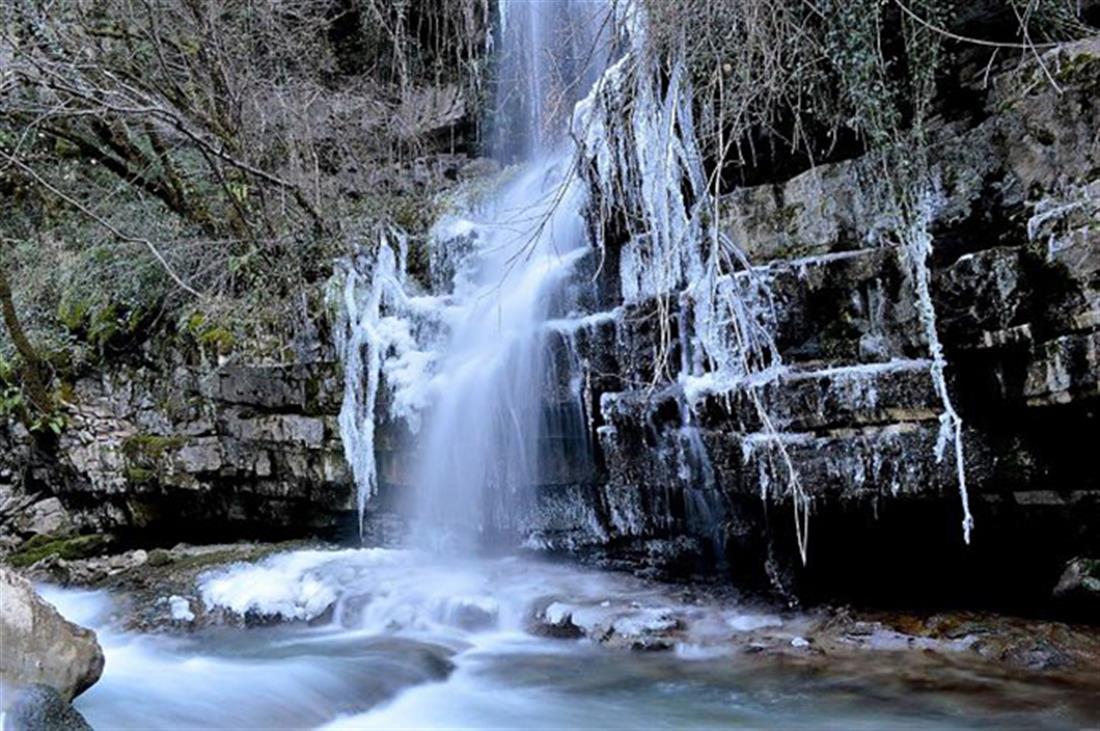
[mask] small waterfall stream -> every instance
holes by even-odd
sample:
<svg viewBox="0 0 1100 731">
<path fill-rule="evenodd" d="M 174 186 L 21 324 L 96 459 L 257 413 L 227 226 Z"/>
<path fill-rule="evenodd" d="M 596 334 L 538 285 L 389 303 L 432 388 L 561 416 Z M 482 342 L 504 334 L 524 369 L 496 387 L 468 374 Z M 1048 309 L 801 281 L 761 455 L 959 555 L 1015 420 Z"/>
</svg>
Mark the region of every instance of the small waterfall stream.
<svg viewBox="0 0 1100 731">
<path fill-rule="evenodd" d="M 452 534 L 484 530 L 487 519 L 496 516 L 495 524 L 507 520 L 507 509 L 519 493 L 538 482 L 538 455 L 545 351 L 543 325 L 547 318 L 551 299 L 586 252 L 585 226 L 581 213 L 584 194 L 577 180 L 568 180 L 571 158 L 567 151 L 553 153 L 521 170 L 517 177 L 499 193 L 481 220 L 466 222 L 479 250 L 466 264 L 456 288 L 466 307 L 443 353 L 422 451 L 413 516 L 436 527 L 447 526 Z"/>
</svg>

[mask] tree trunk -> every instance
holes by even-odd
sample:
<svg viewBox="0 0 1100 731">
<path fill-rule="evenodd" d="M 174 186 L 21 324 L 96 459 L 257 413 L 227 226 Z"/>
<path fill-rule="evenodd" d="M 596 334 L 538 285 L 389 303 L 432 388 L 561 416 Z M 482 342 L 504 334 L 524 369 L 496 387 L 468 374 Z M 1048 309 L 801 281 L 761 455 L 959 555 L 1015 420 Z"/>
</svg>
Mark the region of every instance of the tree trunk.
<svg viewBox="0 0 1100 731">
<path fill-rule="evenodd" d="M 18 317 L 6 272 L 0 267 L 0 306 L 6 328 L 17 350 L 24 360 L 24 368 L 22 373 L 23 383 L 30 400 L 39 411 L 45 414 L 52 412 L 52 401 L 47 390 L 44 363 L 26 336 Z"/>
</svg>

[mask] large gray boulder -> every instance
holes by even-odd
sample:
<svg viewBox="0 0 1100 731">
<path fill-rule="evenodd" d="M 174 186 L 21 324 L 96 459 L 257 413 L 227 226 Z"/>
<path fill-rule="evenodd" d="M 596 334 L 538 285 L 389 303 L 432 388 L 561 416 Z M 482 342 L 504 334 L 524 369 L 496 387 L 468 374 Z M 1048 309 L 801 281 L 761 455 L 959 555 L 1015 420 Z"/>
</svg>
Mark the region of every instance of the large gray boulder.
<svg viewBox="0 0 1100 731">
<path fill-rule="evenodd" d="M 0 653 L 0 683 L 9 688 L 42 684 L 54 688 L 65 701 L 70 701 L 97 681 L 103 672 L 104 656 L 94 632 L 69 622 L 51 605 L 38 596 L 30 582 L 5 567 L 0 567 Z"/>
</svg>

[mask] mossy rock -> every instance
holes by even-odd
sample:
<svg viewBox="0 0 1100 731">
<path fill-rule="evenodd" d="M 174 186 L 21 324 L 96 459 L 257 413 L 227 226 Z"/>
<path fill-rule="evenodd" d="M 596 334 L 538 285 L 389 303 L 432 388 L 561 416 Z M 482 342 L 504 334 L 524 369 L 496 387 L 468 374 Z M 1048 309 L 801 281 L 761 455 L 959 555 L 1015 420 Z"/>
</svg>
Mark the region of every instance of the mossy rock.
<svg viewBox="0 0 1100 731">
<path fill-rule="evenodd" d="M 1060 66 L 1054 74 L 1057 81 L 1066 85 L 1079 85 L 1086 89 L 1100 86 L 1100 57 L 1087 52 L 1083 52 L 1071 57 Z"/>
<path fill-rule="evenodd" d="M 84 301 L 75 301 L 67 299 L 62 299 L 58 307 L 57 315 L 58 319 L 68 331 L 76 333 L 83 329 L 86 320 L 91 309 L 91 303 Z"/>
<path fill-rule="evenodd" d="M 149 469 L 137 466 L 130 466 L 126 468 L 124 473 L 127 481 L 131 484 L 136 485 L 148 485 L 156 482 L 158 478 L 158 473 L 154 470 Z"/>
<path fill-rule="evenodd" d="M 232 332 L 227 329 L 220 327 L 213 327 L 203 331 L 198 340 L 203 346 L 211 348 L 219 354 L 224 355 L 231 353 L 236 344 L 236 339 Z"/>
<path fill-rule="evenodd" d="M 129 460 L 146 462 L 159 460 L 168 452 L 178 450 L 186 443 L 182 437 L 174 437 L 143 434 L 138 434 L 130 437 L 123 441 L 121 448 L 122 452 Z"/>
<path fill-rule="evenodd" d="M 62 539 L 42 535 L 33 537 L 27 541 L 15 552 L 8 557 L 9 565 L 19 568 L 30 566 L 46 558 L 53 556 L 66 560 L 75 560 L 89 558 L 101 555 L 110 547 L 114 537 L 106 534 L 94 534 Z"/>
<path fill-rule="evenodd" d="M 161 548 L 156 548 L 148 552 L 147 564 L 151 567 L 158 567 L 165 566 L 174 562 L 175 558 L 168 550 Z"/>
</svg>

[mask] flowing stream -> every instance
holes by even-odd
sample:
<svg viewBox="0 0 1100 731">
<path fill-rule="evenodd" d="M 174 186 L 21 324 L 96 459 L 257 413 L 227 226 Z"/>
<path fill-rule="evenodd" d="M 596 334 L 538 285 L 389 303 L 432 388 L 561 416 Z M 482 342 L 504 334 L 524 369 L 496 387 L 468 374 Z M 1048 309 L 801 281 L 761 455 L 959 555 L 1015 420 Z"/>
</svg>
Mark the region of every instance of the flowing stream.
<svg viewBox="0 0 1100 731">
<path fill-rule="evenodd" d="M 214 628 L 184 634 L 150 635 L 119 631 L 116 621 L 126 610 L 108 593 L 43 588 L 44 595 L 68 617 L 96 629 L 108 657 L 104 677 L 74 704 L 96 729 L 433 729 L 837 728 L 1080 728 L 1088 718 L 1063 684 L 983 670 L 946 646 L 936 653 L 870 651 L 813 662 L 813 655 L 759 655 L 734 649 L 730 638 L 771 636 L 789 647 L 805 629 L 805 618 L 705 601 L 627 576 L 518 559 L 447 559 L 411 551 L 358 549 L 292 552 L 215 571 L 202 581 L 202 602 L 254 616 L 297 618 L 300 622 L 242 629 Z M 692 618 L 673 650 L 650 653 L 606 648 L 584 639 L 546 638 L 531 630 L 532 609 L 554 599 L 588 607 L 590 613 L 629 611 L 631 627 L 620 624 L 621 632 L 645 632 L 665 610 L 681 610 Z"/>
</svg>

